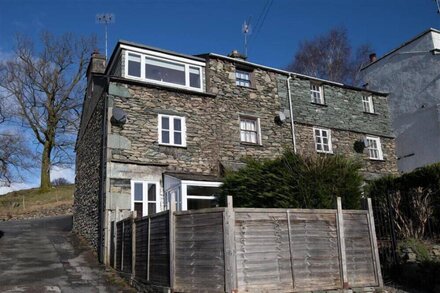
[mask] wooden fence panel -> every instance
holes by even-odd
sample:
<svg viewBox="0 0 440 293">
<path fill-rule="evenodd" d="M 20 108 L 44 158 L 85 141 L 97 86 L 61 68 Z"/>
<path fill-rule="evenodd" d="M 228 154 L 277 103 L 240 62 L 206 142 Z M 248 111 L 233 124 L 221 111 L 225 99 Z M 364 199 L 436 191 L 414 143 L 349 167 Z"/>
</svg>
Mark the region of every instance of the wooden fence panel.
<svg viewBox="0 0 440 293">
<path fill-rule="evenodd" d="M 143 281 L 147 281 L 147 276 L 148 254 L 148 240 L 149 218 L 143 218 L 136 221 L 136 261 L 135 266 L 136 278 Z"/>
<path fill-rule="evenodd" d="M 122 239 L 123 243 L 122 256 L 123 258 L 121 271 L 122 271 L 126 273 L 131 273 L 132 268 L 131 263 L 132 265 L 132 242 L 131 223 L 131 219 L 128 219 L 123 221 L 123 237 Z"/>
<path fill-rule="evenodd" d="M 116 243 L 117 243 L 116 252 L 116 262 L 115 267 L 117 270 L 121 270 L 122 266 L 122 237 L 123 231 L 122 227 L 123 227 L 122 221 L 118 222 L 117 222 L 116 226 L 117 228 Z"/>
<path fill-rule="evenodd" d="M 348 284 L 352 287 L 378 286 L 379 284 L 376 275 L 374 264 L 374 253 L 371 241 L 371 234 L 369 226 L 368 213 L 350 213 L 350 211 L 343 211 L 345 241 L 346 253 Z"/>
<path fill-rule="evenodd" d="M 310 291 L 341 288 L 342 283 L 341 278 L 339 253 L 336 217 L 336 213 L 328 213 L 324 214 L 316 213 L 291 213 L 290 218 L 293 257 L 294 277 L 295 281 L 294 286 L 295 291 Z"/>
<path fill-rule="evenodd" d="M 170 282 L 170 263 L 169 256 L 170 258 L 169 237 L 169 213 L 162 213 L 159 215 L 153 215 L 150 219 L 150 256 L 149 277 L 149 281 L 154 284 L 157 285 L 169 286 Z"/>
<path fill-rule="evenodd" d="M 254 292 L 292 291 L 293 286 L 292 279 L 290 247 L 289 243 L 288 226 L 287 216 L 286 212 L 273 212 L 269 213 L 261 212 L 242 212 L 236 211 L 235 216 L 235 237 L 236 253 L 237 275 L 237 285 L 239 292 L 245 291 Z"/>
<path fill-rule="evenodd" d="M 225 284 L 224 242 L 223 233 L 223 211 L 218 212 L 192 213 L 175 214 L 175 291 L 192 292 L 225 292 Z"/>
</svg>

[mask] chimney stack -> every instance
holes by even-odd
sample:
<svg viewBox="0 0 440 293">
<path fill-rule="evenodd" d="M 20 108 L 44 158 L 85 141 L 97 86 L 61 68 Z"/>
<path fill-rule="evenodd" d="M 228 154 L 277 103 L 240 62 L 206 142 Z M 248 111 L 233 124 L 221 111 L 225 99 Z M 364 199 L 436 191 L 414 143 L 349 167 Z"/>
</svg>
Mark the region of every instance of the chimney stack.
<svg viewBox="0 0 440 293">
<path fill-rule="evenodd" d="M 91 55 L 87 71 L 87 79 L 89 80 L 92 74 L 99 73 L 104 73 L 106 68 L 106 58 L 105 56 L 100 54 L 98 50 L 95 50 Z"/>
<path fill-rule="evenodd" d="M 228 53 L 228 57 L 239 59 L 246 60 L 247 58 L 247 57 L 241 54 L 241 52 L 240 54 L 238 50 L 233 50 L 229 55 Z"/>
<path fill-rule="evenodd" d="M 375 61 L 377 60 L 377 56 L 376 53 L 372 53 L 369 55 L 370 63 L 376 62 Z"/>
</svg>

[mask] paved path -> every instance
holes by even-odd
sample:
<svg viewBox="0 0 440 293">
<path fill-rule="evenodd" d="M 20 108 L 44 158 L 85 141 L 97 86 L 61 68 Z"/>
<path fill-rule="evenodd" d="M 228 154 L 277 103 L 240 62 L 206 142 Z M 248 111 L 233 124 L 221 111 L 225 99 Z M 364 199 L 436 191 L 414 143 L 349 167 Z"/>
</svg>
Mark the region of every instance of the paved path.
<svg viewBox="0 0 440 293">
<path fill-rule="evenodd" d="M 132 292 L 131 290 L 112 283 L 118 283 L 111 280 L 119 280 L 110 272 L 106 272 L 104 266 L 98 263 L 96 258 L 86 246 L 82 245 L 71 232 L 72 220 L 71 216 L 59 216 L 34 220 L 28 220 L 0 222 L 0 292 L 127 292 Z"/>
</svg>

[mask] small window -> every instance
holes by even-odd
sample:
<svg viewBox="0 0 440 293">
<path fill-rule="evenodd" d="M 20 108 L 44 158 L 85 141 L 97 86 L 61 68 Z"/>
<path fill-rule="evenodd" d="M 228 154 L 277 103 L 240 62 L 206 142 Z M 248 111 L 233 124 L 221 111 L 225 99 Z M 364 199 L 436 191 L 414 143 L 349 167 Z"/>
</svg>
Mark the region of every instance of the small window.
<svg viewBox="0 0 440 293">
<path fill-rule="evenodd" d="M 240 141 L 243 142 L 256 144 L 260 144 L 259 125 L 259 120 L 258 118 L 250 117 L 240 117 Z"/>
<path fill-rule="evenodd" d="M 132 195 L 132 206 L 131 210 L 137 212 L 137 217 L 141 217 L 154 214 L 160 211 L 158 187 L 158 183 L 154 182 L 138 181 L 132 181 L 131 185 Z"/>
<path fill-rule="evenodd" d="M 323 104 L 324 104 L 324 100 L 323 87 L 324 86 L 313 83 L 310 83 L 311 99 L 312 103 Z"/>
<path fill-rule="evenodd" d="M 141 78 L 141 56 L 136 54 L 130 53 L 128 53 L 128 58 L 127 56 L 128 62 L 128 71 L 127 73 L 129 76 Z"/>
<path fill-rule="evenodd" d="M 379 137 L 375 137 L 367 136 L 366 139 L 366 146 L 369 154 L 369 158 L 373 160 L 383 160 L 383 156 L 380 139 Z"/>
<path fill-rule="evenodd" d="M 158 118 L 159 122 L 158 124 L 159 126 L 159 144 L 169 145 L 176 146 L 186 146 L 186 132 L 185 117 L 166 115 L 159 114 Z"/>
<path fill-rule="evenodd" d="M 362 99 L 363 107 L 363 111 L 367 113 L 374 113 L 374 107 L 373 100 L 372 96 L 363 96 Z"/>
<path fill-rule="evenodd" d="M 236 80 L 236 85 L 246 87 L 251 87 L 251 72 L 242 70 L 236 70 L 235 74 Z"/>
<path fill-rule="evenodd" d="M 331 132 L 331 131 L 327 129 L 313 128 L 314 134 L 315 144 L 315 148 L 317 152 L 324 153 L 332 153 Z"/>
</svg>

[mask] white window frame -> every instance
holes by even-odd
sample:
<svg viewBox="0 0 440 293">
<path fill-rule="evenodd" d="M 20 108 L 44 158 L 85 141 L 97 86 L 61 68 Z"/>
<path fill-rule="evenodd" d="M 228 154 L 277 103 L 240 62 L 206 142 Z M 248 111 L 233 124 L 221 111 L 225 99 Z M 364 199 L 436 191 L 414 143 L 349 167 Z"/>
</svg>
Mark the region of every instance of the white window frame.
<svg viewBox="0 0 440 293">
<path fill-rule="evenodd" d="M 261 137 L 260 118 L 252 116 L 246 115 L 240 115 L 239 118 L 240 141 L 242 143 L 251 144 L 260 145 L 262 144 Z M 256 131 L 255 129 L 256 135 L 256 142 L 254 142 L 243 140 L 241 138 L 241 132 L 244 131 L 251 131 L 249 130 L 243 129 L 241 128 L 241 124 L 242 120 L 253 121 L 254 121 L 256 125 L 255 124 Z"/>
<path fill-rule="evenodd" d="M 383 153 L 380 139 L 379 137 L 371 136 L 366 136 L 365 140 L 365 144 L 368 152 L 369 158 L 369 159 L 374 160 L 383 160 Z M 378 148 L 372 148 L 370 145 L 370 141 L 374 141 L 376 143 L 376 147 Z M 371 154 L 375 153 L 372 151 L 375 150 L 377 151 L 378 157 L 375 157 Z"/>
<path fill-rule="evenodd" d="M 180 207 L 182 211 L 186 211 L 188 206 L 188 199 L 198 199 L 213 200 L 216 198 L 213 196 L 192 196 L 187 194 L 187 188 L 188 186 L 209 187 L 218 187 L 222 186 L 223 182 L 203 181 L 195 181 L 183 180 L 181 186 L 181 205 Z"/>
<path fill-rule="evenodd" d="M 158 140 L 160 145 L 165 145 L 179 147 L 186 147 L 186 120 L 184 116 L 180 116 L 163 114 L 158 114 Z M 162 117 L 168 117 L 169 119 L 169 134 L 170 132 L 169 139 L 170 143 L 164 143 L 162 140 Z M 174 125 L 174 119 L 180 119 L 181 121 L 181 132 L 182 144 L 175 144 L 174 141 L 174 132 L 175 134 Z"/>
<path fill-rule="evenodd" d="M 325 104 L 324 95 L 323 85 L 311 82 L 310 84 L 310 88 L 311 102 L 317 104 Z M 316 94 L 320 97 L 315 97 L 314 94 Z"/>
<path fill-rule="evenodd" d="M 193 60 L 175 56 L 169 55 L 162 53 L 153 51 L 134 48 L 121 45 L 121 48 L 125 49 L 125 57 L 124 66 L 125 70 L 124 77 L 141 81 L 145 81 L 151 83 L 179 88 L 187 89 L 195 91 L 203 92 L 204 88 L 203 83 L 204 79 L 202 75 L 204 71 L 201 69 L 205 67 L 205 63 L 199 62 Z M 180 85 L 178 84 L 150 79 L 145 76 L 145 59 L 146 57 L 160 61 L 171 62 L 185 67 L 185 85 Z M 140 77 L 128 75 L 128 53 L 140 55 L 141 59 L 141 75 Z M 200 87 L 190 87 L 190 66 L 198 69 L 200 73 Z"/>
<path fill-rule="evenodd" d="M 236 85 L 238 86 L 251 88 L 252 86 L 252 75 L 251 77 L 252 72 L 250 71 L 240 69 L 236 69 L 235 73 Z M 248 79 L 244 78 L 244 79 L 239 76 L 242 75 L 247 75 Z M 248 83 L 248 85 L 240 84 L 242 83 Z"/>
<path fill-rule="evenodd" d="M 143 205 L 143 215 L 140 216 L 143 217 L 148 215 L 148 204 L 151 203 L 155 203 L 156 205 L 156 213 L 160 212 L 161 211 L 160 206 L 161 206 L 160 201 L 160 183 L 159 181 L 139 180 L 131 180 L 131 211 L 132 211 L 136 210 L 134 208 L 135 202 L 141 202 Z M 142 185 L 143 191 L 143 200 L 141 201 L 135 200 L 135 191 L 134 187 L 136 183 L 140 183 L 144 185 Z M 148 185 L 151 184 L 155 184 L 156 186 L 156 201 L 149 201 L 148 198 Z"/>
<path fill-rule="evenodd" d="M 366 113 L 375 113 L 373 99 L 374 98 L 370 95 L 366 95 L 362 96 L 363 111 Z"/>
<path fill-rule="evenodd" d="M 333 152 L 332 145 L 332 141 L 331 130 L 329 129 L 314 127 L 313 128 L 313 135 L 314 139 L 315 147 L 316 152 L 321 153 L 325 153 L 332 154 Z M 324 144 L 322 138 L 323 140 L 323 132 L 326 132 L 327 134 L 328 144 L 327 144 L 329 149 L 328 151 L 324 150 Z M 316 131 L 319 131 L 319 137 L 321 141 L 319 144 L 317 140 L 318 136 L 316 135 Z M 321 145 L 321 150 L 318 149 L 318 144 Z"/>
</svg>

